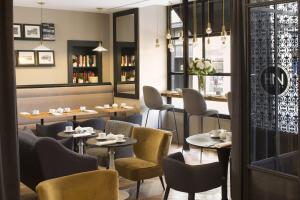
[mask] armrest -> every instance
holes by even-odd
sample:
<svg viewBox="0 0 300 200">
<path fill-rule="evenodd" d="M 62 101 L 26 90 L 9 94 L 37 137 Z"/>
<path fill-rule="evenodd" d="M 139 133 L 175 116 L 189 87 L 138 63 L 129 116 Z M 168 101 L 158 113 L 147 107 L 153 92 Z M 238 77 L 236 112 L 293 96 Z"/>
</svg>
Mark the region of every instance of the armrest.
<svg viewBox="0 0 300 200">
<path fill-rule="evenodd" d="M 88 171 L 98 170 L 98 166 L 97 159 L 93 157 L 85 155 L 81 155 L 70 150 L 64 147 L 62 144 L 51 138 L 40 138 L 38 142 L 36 142 L 35 148 L 41 168 L 42 173 L 45 180 L 73 174 Z"/>
<path fill-rule="evenodd" d="M 118 200 L 118 175 L 116 171 L 108 170 L 98 170 L 96 171 L 88 172 L 62 177 L 41 182 L 36 188 L 39 199 L 55 200 L 72 199 L 93 199 L 114 200 Z"/>
</svg>

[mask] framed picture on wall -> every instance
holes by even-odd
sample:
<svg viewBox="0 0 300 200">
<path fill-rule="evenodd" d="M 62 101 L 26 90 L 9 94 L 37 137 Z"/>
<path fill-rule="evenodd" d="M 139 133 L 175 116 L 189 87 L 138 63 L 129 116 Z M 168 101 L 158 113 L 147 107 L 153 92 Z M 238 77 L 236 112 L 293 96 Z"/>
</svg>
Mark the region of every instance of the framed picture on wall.
<svg viewBox="0 0 300 200">
<path fill-rule="evenodd" d="M 36 65 L 35 52 L 36 51 L 24 50 L 19 50 L 17 51 L 16 52 L 16 60 L 17 66 L 34 66 Z"/>
<path fill-rule="evenodd" d="M 45 41 L 55 41 L 55 25 L 52 23 L 42 23 L 41 27 L 42 33 L 42 39 Z"/>
<path fill-rule="evenodd" d="M 13 33 L 14 39 L 22 39 L 22 24 L 13 24 Z"/>
<path fill-rule="evenodd" d="M 41 38 L 41 26 L 37 24 L 25 24 L 23 25 L 24 33 L 24 39 L 29 40 L 40 40 Z"/>
<path fill-rule="evenodd" d="M 40 66 L 55 66 L 55 58 L 54 51 L 37 51 L 37 65 Z"/>
</svg>

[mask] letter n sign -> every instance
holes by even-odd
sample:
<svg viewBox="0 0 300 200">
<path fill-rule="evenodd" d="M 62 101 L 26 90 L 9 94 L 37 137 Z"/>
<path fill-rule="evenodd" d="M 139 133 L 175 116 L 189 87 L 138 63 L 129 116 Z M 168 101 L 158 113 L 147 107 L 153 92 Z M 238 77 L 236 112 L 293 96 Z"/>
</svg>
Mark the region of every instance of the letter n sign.
<svg viewBox="0 0 300 200">
<path fill-rule="evenodd" d="M 275 68 L 276 67 L 267 67 L 261 72 L 260 79 L 261 84 L 262 88 L 269 94 L 272 95 L 280 95 L 286 92 L 288 88 L 289 84 L 289 81 L 287 72 L 283 69 L 279 67 Z"/>
</svg>

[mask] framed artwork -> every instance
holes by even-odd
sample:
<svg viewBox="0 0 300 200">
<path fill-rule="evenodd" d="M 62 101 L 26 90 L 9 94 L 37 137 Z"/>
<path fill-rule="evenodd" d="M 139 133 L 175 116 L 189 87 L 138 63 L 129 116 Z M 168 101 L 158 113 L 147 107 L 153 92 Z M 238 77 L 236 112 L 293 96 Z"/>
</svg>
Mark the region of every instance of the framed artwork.
<svg viewBox="0 0 300 200">
<path fill-rule="evenodd" d="M 40 40 L 41 38 L 41 26 L 37 24 L 25 24 L 23 25 L 24 33 L 24 39 L 29 40 Z"/>
<path fill-rule="evenodd" d="M 37 65 L 40 66 L 55 66 L 55 58 L 54 51 L 37 51 Z"/>
<path fill-rule="evenodd" d="M 42 39 L 45 41 L 55 41 L 55 25 L 52 23 L 42 23 L 41 27 L 42 31 Z"/>
<path fill-rule="evenodd" d="M 13 24 L 13 33 L 14 39 L 22 39 L 22 24 Z"/>
<path fill-rule="evenodd" d="M 34 66 L 36 65 L 35 52 L 36 51 L 24 50 L 19 50 L 17 51 L 16 52 L 16 60 L 17 66 Z"/>
</svg>

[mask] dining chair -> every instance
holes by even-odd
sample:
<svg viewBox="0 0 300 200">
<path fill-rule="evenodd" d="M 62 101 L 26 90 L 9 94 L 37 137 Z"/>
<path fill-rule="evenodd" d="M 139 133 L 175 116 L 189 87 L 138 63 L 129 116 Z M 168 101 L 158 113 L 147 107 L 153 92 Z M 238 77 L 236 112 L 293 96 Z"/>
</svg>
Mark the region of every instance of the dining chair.
<svg viewBox="0 0 300 200">
<path fill-rule="evenodd" d="M 180 152 L 169 155 L 167 158 L 164 158 L 163 163 L 163 168 L 167 187 L 164 196 L 164 200 L 167 200 L 169 195 L 170 189 L 174 189 L 178 191 L 188 193 L 188 200 L 195 200 L 195 193 L 207 191 L 221 186 L 222 182 L 226 180 L 222 176 L 221 165 L 217 162 L 207 164 L 197 165 L 187 165 L 183 156 L 181 152 Z"/>
<path fill-rule="evenodd" d="M 161 112 L 164 111 L 169 111 L 171 110 L 173 114 L 174 126 L 174 131 L 172 132 L 175 132 L 177 137 L 177 142 L 179 146 L 179 136 L 177 126 L 177 121 L 176 121 L 174 105 L 168 104 L 164 104 L 163 101 L 162 97 L 158 90 L 155 88 L 151 86 L 144 86 L 143 88 L 144 100 L 145 104 L 148 108 L 145 124 L 145 127 L 147 127 L 147 125 L 149 114 L 151 110 L 157 110 L 159 111 L 158 120 L 158 128 L 161 129 L 162 129 L 162 117 Z"/>
<path fill-rule="evenodd" d="M 95 171 L 87 172 L 66 176 L 45 181 L 39 183 L 36 189 L 38 196 L 38 200 L 118 200 L 118 189 L 119 185 L 118 176 L 117 172 L 112 170 L 97 170 Z"/>
<path fill-rule="evenodd" d="M 203 117 L 217 116 L 218 122 L 218 127 L 220 130 L 220 122 L 219 115 L 217 110 L 209 109 L 207 109 L 207 106 L 204 98 L 200 92 L 196 90 L 188 88 L 186 88 L 182 89 L 182 90 L 184 105 L 184 109 L 185 111 L 188 115 L 188 119 L 187 121 L 189 126 L 190 117 L 193 116 L 199 116 L 201 121 L 200 122 L 201 127 L 200 132 L 203 133 Z M 203 150 L 201 147 L 200 158 L 201 163 L 202 161 L 202 156 Z"/>
<path fill-rule="evenodd" d="M 68 122 L 60 122 L 47 125 L 36 124 L 36 135 L 39 137 L 48 137 L 53 138 L 57 140 L 62 141 L 69 149 L 73 150 L 74 148 L 74 142 L 73 138 L 63 138 L 65 139 L 60 138 L 57 134 L 60 132 L 64 131 L 66 126 L 73 126 L 73 122 L 66 121 Z"/>
<path fill-rule="evenodd" d="M 64 146 L 61 142 L 49 137 L 38 137 L 33 134 L 21 130 L 18 131 L 19 146 L 20 172 L 20 181 L 33 190 L 35 190 L 36 185 L 40 182 L 46 180 L 59 177 L 73 174 L 88 171 L 98 170 L 98 166 L 97 159 L 93 157 L 86 155 L 81 155 L 70 150 Z"/>
<path fill-rule="evenodd" d="M 137 183 L 136 200 L 139 196 L 139 192 L 141 181 L 159 176 L 163 189 L 165 189 L 164 184 L 163 177 L 162 179 L 163 173 L 162 164 L 163 158 L 167 156 L 171 142 L 172 138 L 172 133 L 168 131 L 143 127 L 134 127 L 132 134 L 132 137 L 138 141 L 133 147 L 135 157 L 125 158 L 120 158 L 115 160 L 115 165 L 116 169 L 119 173 L 119 175 L 127 179 L 138 182 Z"/>
<path fill-rule="evenodd" d="M 116 120 L 108 120 L 105 127 L 105 131 L 107 134 L 111 133 L 117 135 L 117 134 L 121 134 L 125 136 L 126 137 L 131 137 L 132 133 L 133 127 L 139 126 L 139 125 L 127 122 L 120 121 Z M 97 157 L 100 165 L 108 167 L 108 152 L 107 148 L 95 147 L 90 147 L 92 148 L 87 148 L 86 152 L 90 155 Z M 133 157 L 133 150 L 131 146 L 127 146 L 129 147 L 120 147 L 115 149 L 115 158 Z"/>
</svg>

